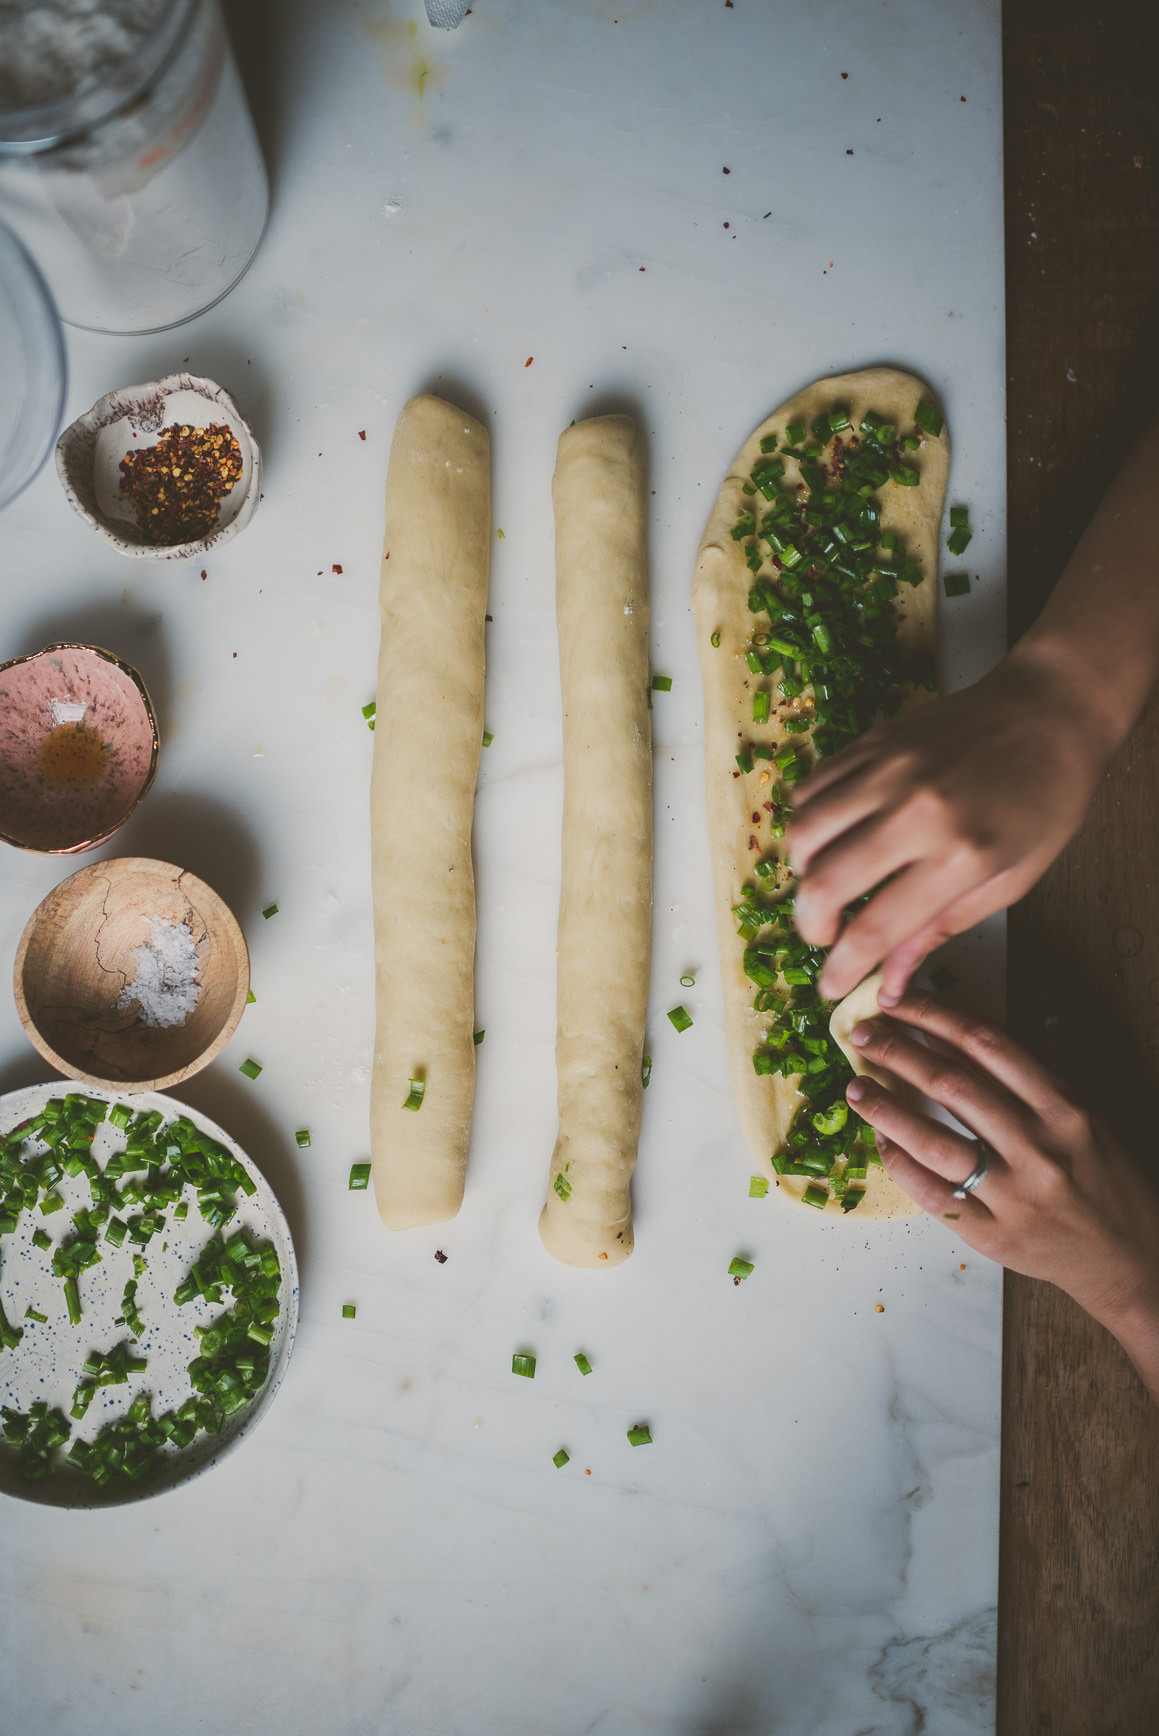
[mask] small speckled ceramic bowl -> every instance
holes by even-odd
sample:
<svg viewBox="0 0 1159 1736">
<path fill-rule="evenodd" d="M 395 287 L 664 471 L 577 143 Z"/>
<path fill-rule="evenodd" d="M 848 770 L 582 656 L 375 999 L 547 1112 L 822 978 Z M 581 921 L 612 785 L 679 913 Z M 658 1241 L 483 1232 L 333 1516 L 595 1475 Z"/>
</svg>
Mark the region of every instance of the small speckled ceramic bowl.
<svg viewBox="0 0 1159 1736">
<path fill-rule="evenodd" d="M 171 1088 L 201 1070 L 215 1057 L 238 1026 L 250 990 L 248 949 L 233 913 L 208 885 L 181 867 L 147 858 L 111 858 L 86 866 L 64 880 L 34 911 L 18 944 L 14 972 L 14 991 L 18 1013 L 27 1036 L 44 1059 L 67 1076 L 130 1093 Z M 166 962 L 159 944 L 174 942 L 177 959 Z M 162 977 L 177 989 L 166 1009 Z M 172 1023 L 147 1022 L 146 1005 L 156 1019 L 159 1012 Z"/>
<path fill-rule="evenodd" d="M 22 848 L 63 855 L 91 849 L 111 836 L 133 813 L 154 780 L 158 755 L 157 725 L 149 695 L 138 672 L 105 649 L 81 644 L 59 643 L 0 665 L 0 839 Z"/>
<path fill-rule="evenodd" d="M 100 538 L 128 558 L 156 560 L 189 560 L 202 558 L 241 531 L 255 512 L 261 489 L 261 459 L 258 444 L 229 394 L 209 379 L 183 372 L 109 393 L 61 434 L 56 447 L 56 467 L 69 503 Z M 154 543 L 141 527 L 134 502 L 122 495 L 120 463 L 128 454 L 155 445 L 165 429 L 175 427 L 199 429 L 221 424 L 229 428 L 241 449 L 241 477 L 220 502 L 212 530 L 190 541 Z"/>
</svg>

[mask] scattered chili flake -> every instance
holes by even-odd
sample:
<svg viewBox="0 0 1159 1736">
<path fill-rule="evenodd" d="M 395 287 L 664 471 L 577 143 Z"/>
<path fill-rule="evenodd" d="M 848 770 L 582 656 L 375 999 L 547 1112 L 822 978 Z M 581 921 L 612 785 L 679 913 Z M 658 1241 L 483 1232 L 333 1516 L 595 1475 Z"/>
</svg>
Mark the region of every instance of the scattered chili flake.
<svg viewBox="0 0 1159 1736">
<path fill-rule="evenodd" d="M 365 429 L 358 432 L 358 438 L 363 441 L 365 441 L 367 437 L 366 431 Z"/>
<path fill-rule="evenodd" d="M 204 580 L 207 578 L 207 571 L 203 569 L 200 574 L 201 579 Z"/>
<path fill-rule="evenodd" d="M 437 1262 L 441 1264 L 447 1262 L 448 1257 L 443 1250 L 437 1249 L 435 1252 L 434 1257 Z"/>
<path fill-rule="evenodd" d="M 534 359 L 533 356 L 529 356 L 526 360 L 524 366 L 529 368 L 532 364 Z"/>
<path fill-rule="evenodd" d="M 884 1305 L 879 1303 L 875 1305 L 875 1312 L 879 1313 L 884 1313 Z"/>
<path fill-rule="evenodd" d="M 342 564 L 334 563 L 331 570 L 334 574 L 342 575 L 343 571 Z"/>
<path fill-rule="evenodd" d="M 199 539 L 210 533 L 218 519 L 220 503 L 242 476 L 243 462 L 240 446 L 230 426 L 215 423 L 202 428 L 175 424 L 163 430 L 156 444 L 127 452 L 120 462 L 120 494 L 134 506 L 139 526 L 151 543 L 170 546 Z"/>
<path fill-rule="evenodd" d="M 726 166 L 722 168 L 722 174 L 729 175 L 732 171 Z"/>
</svg>

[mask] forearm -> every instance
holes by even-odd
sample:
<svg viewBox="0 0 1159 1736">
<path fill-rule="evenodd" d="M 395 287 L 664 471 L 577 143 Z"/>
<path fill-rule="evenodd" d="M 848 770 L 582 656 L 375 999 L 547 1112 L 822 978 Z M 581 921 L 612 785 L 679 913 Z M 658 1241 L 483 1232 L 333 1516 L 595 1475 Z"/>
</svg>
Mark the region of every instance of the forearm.
<svg viewBox="0 0 1159 1736">
<path fill-rule="evenodd" d="M 1096 732 L 1100 751 L 1107 760 L 1130 731 L 1159 675 L 1159 416 L 1143 432 L 1095 512 L 1039 618 L 1011 651 L 1011 662 L 1048 674 L 1062 683 L 1075 695 L 1075 714 L 1086 730 Z"/>
</svg>

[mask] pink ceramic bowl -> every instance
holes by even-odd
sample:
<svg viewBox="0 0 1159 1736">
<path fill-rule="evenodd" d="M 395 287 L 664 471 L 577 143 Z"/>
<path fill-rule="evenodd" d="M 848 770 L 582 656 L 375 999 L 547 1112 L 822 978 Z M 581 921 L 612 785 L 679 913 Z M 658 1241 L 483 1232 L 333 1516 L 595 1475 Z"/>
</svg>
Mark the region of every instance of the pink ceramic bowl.
<svg viewBox="0 0 1159 1736">
<path fill-rule="evenodd" d="M 49 853 L 74 853 L 93 848 L 113 834 L 135 810 L 155 777 L 159 743 L 152 704 L 139 673 L 110 652 L 93 646 L 57 642 L 41 651 L 0 665 L 0 839 L 19 847 Z"/>
</svg>

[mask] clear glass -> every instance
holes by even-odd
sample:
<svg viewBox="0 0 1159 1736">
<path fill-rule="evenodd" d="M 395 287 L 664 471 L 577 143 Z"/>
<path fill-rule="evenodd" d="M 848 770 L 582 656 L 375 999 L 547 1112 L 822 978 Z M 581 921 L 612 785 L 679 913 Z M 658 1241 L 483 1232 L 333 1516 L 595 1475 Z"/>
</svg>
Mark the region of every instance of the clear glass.
<svg viewBox="0 0 1159 1736">
<path fill-rule="evenodd" d="M 65 392 L 65 357 L 60 327 L 49 291 L 32 260 L 11 231 L 0 222 L 0 508 L 4 507 L 36 476 L 51 451 L 58 431 Z"/>
<path fill-rule="evenodd" d="M 115 334 L 162 330 L 194 317 L 224 296 L 244 274 L 260 242 L 268 208 L 268 185 L 262 157 L 217 0 L 172 0 L 141 48 L 72 98 L 0 115 L 0 214 L 18 234 L 48 280 L 62 318 L 72 325 Z"/>
</svg>

